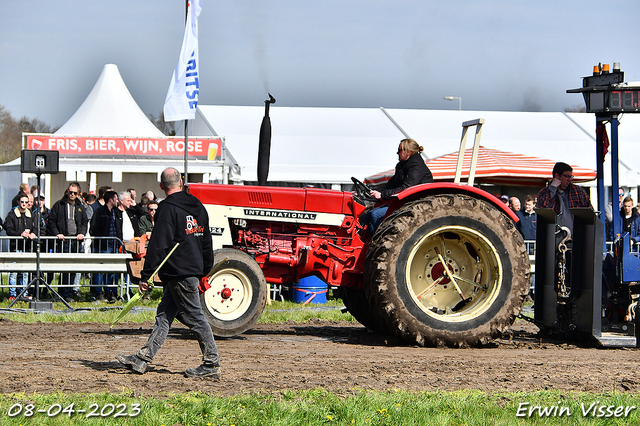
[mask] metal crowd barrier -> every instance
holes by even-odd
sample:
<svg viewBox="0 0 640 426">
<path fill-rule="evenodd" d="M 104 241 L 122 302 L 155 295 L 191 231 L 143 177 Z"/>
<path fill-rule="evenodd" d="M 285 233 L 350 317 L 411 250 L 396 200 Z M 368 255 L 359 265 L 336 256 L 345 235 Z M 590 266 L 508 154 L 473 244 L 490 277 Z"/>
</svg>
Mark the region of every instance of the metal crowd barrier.
<svg viewBox="0 0 640 426">
<path fill-rule="evenodd" d="M 122 295 L 128 294 L 130 282 L 127 278 L 127 260 L 132 259 L 132 255 L 126 252 L 104 253 L 95 253 L 91 251 L 93 241 L 98 241 L 98 245 L 111 244 L 116 248 L 124 247 L 123 242 L 117 238 L 109 237 L 87 237 L 79 242 L 74 235 L 61 240 L 54 236 L 42 236 L 40 240 L 40 270 L 49 282 L 49 274 L 71 273 L 76 275 L 69 280 L 70 284 L 53 284 L 57 287 L 97 287 L 89 274 L 96 273 L 114 273 L 120 275 L 119 284 L 108 286 L 104 284 L 99 287 L 119 287 Z M 37 271 L 35 240 L 31 240 L 31 247 L 29 247 L 29 240 L 22 237 L 8 236 L 0 236 L 0 273 L 23 273 L 32 274 Z M 8 279 L 4 278 L 0 283 L 0 288 L 9 288 Z M 18 249 L 29 249 L 29 251 L 10 251 L 12 241 Z"/>
<path fill-rule="evenodd" d="M 530 291 L 533 293 L 535 290 L 535 263 L 536 241 L 534 240 L 524 240 L 526 251 L 529 257 L 531 267 L 530 268 Z"/>
</svg>

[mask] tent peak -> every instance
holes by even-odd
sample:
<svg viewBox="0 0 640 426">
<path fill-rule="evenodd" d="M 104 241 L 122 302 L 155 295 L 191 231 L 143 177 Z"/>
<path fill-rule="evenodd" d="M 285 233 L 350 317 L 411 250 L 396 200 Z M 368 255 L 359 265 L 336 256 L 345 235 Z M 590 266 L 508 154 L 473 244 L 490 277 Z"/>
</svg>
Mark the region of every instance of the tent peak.
<svg viewBox="0 0 640 426">
<path fill-rule="evenodd" d="M 121 137 L 163 137 L 162 132 L 155 127 L 140 108 L 129 92 L 120 74 L 116 64 L 106 64 L 93 88 L 83 103 L 74 114 L 55 134 L 60 135 L 74 135 L 97 136 L 107 135 Z"/>
</svg>

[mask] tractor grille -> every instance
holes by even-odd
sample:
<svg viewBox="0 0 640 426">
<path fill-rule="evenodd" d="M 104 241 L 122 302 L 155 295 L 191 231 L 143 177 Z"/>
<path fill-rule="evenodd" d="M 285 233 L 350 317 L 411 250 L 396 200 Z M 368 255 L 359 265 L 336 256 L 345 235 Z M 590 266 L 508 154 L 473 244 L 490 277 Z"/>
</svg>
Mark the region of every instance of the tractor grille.
<svg viewBox="0 0 640 426">
<path fill-rule="evenodd" d="M 248 196 L 250 204 L 263 205 L 271 205 L 272 203 L 271 193 L 253 192 L 248 192 Z"/>
</svg>

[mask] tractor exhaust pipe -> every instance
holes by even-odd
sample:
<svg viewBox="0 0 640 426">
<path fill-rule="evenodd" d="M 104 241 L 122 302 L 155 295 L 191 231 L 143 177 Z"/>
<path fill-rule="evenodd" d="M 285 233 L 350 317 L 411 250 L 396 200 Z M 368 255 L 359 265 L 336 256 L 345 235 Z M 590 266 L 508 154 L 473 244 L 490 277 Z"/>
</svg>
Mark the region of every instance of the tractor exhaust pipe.
<svg viewBox="0 0 640 426">
<path fill-rule="evenodd" d="M 268 92 L 269 99 L 265 101 L 265 114 L 260 128 L 259 141 L 258 160 L 257 167 L 258 185 L 262 186 L 266 185 L 269 169 L 271 138 L 271 124 L 269 114 L 269 110 L 270 104 L 275 103 L 276 99 Z"/>
</svg>

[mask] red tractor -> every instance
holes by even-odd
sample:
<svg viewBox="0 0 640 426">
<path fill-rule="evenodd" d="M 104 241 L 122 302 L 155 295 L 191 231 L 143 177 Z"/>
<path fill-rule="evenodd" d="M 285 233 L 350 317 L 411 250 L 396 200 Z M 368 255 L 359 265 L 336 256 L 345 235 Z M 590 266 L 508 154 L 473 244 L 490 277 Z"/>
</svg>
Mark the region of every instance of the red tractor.
<svg viewBox="0 0 640 426">
<path fill-rule="evenodd" d="M 412 187 L 394 196 L 384 220 L 371 238 L 364 238 L 359 218 L 366 209 L 368 188 L 354 178 L 356 193 L 313 188 L 269 187 L 190 183 L 188 191 L 201 200 L 208 210 L 214 243 L 216 262 L 225 259 L 201 295 L 203 309 L 217 336 L 232 336 L 244 332 L 256 323 L 266 303 L 269 284 L 293 284 L 301 278 L 314 275 L 335 288 L 350 313 L 365 326 L 375 331 L 396 333 L 411 344 L 461 346 L 482 344 L 498 336 L 511 325 L 520 312 L 529 289 L 529 261 L 523 241 L 515 226 L 516 216 L 494 196 L 475 187 L 451 183 L 431 183 Z"/>
</svg>

